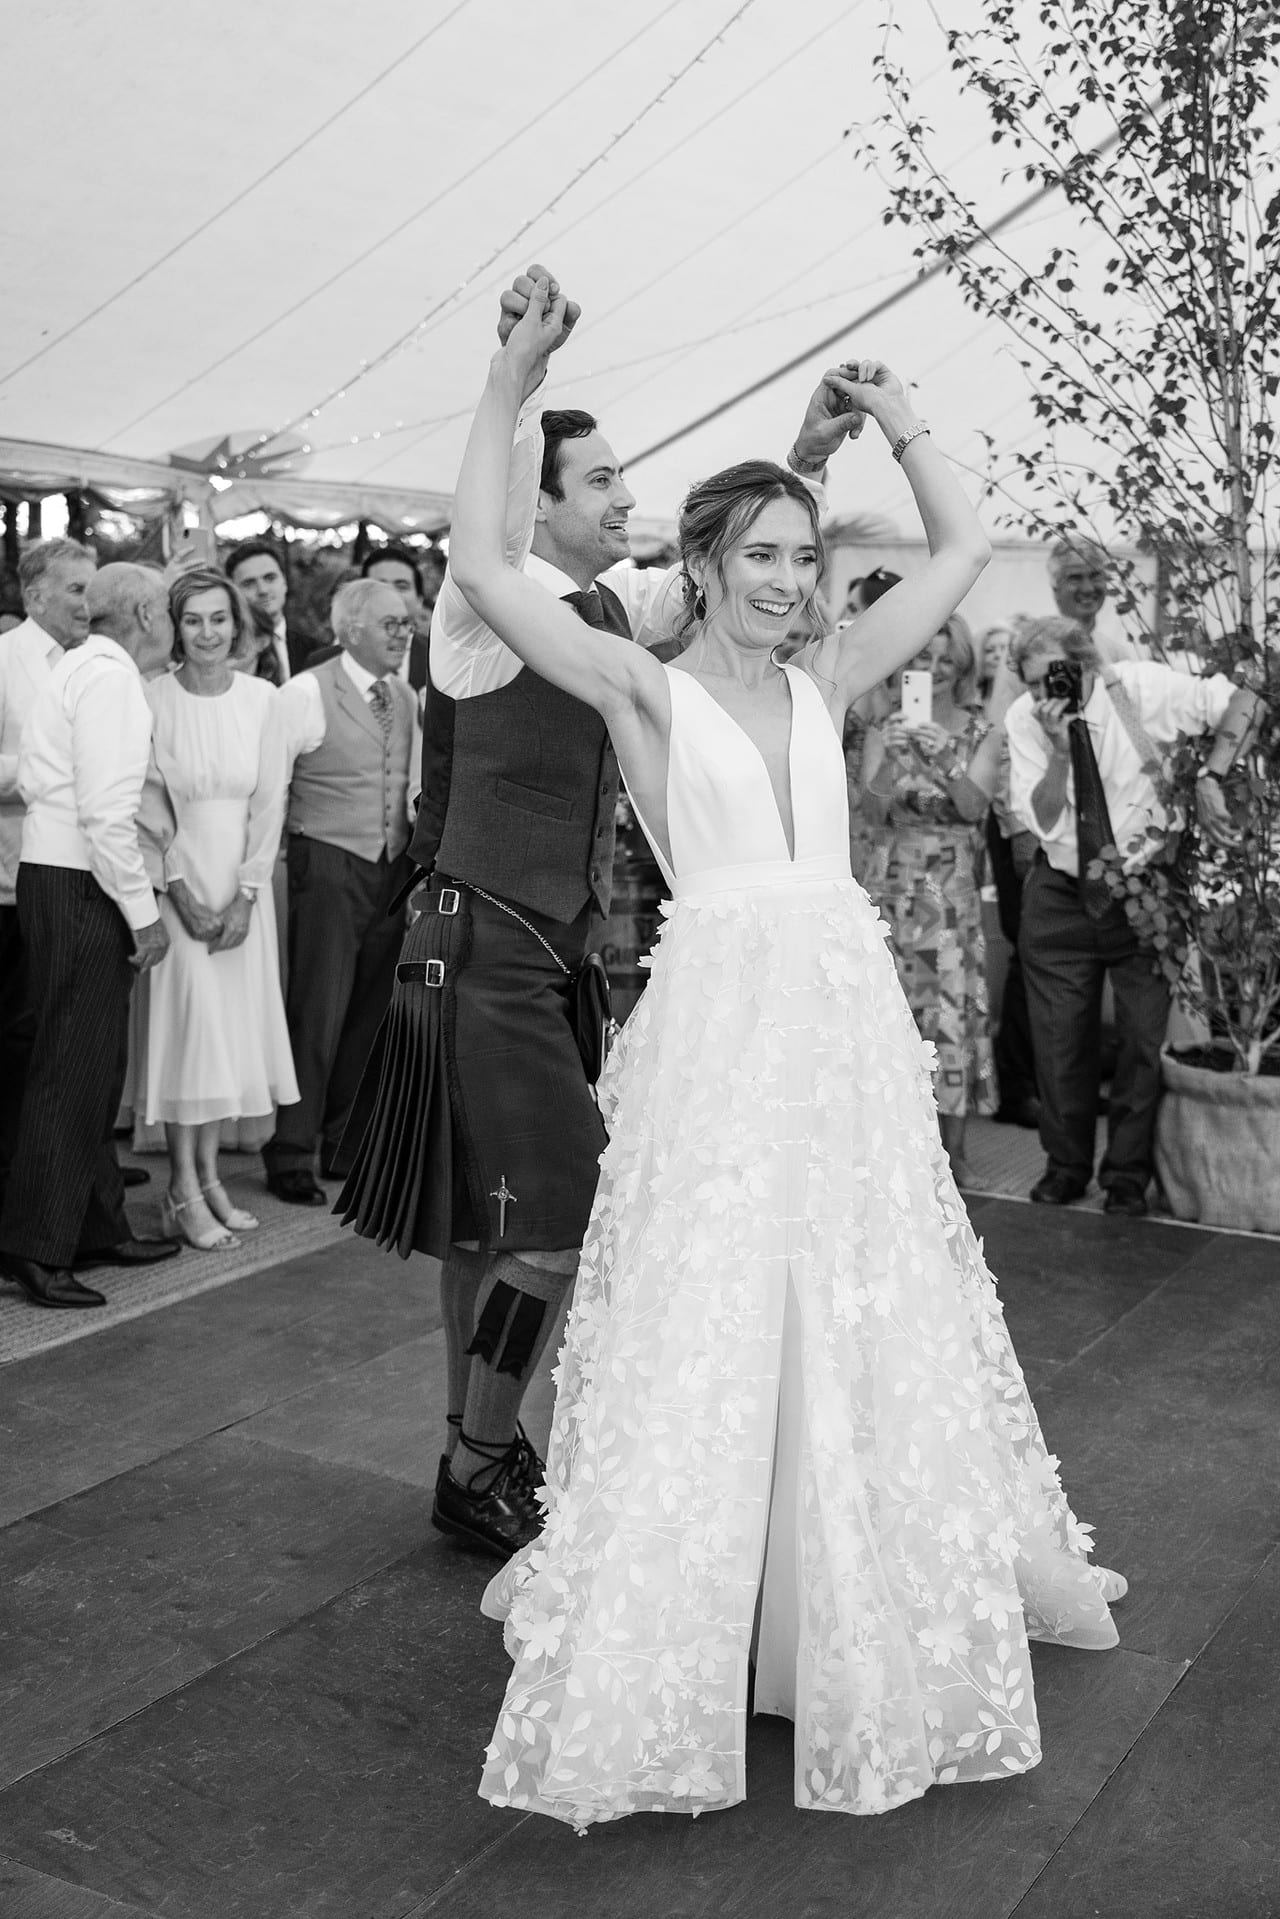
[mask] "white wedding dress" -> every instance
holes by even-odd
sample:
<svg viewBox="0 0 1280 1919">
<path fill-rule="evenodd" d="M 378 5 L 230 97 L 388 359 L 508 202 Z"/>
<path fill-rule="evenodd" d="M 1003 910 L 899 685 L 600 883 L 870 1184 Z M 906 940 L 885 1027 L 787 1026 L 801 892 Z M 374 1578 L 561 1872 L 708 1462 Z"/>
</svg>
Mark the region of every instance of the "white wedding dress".
<svg viewBox="0 0 1280 1919">
<path fill-rule="evenodd" d="M 701 684 L 673 668 L 668 810 L 674 873 L 649 985 L 609 1061 L 601 1092 L 610 1134 L 559 1366 L 543 1534 L 490 1583 L 484 1610 L 504 1619 L 514 1669 L 479 1788 L 495 1804 L 539 1811 L 583 1827 L 640 1810 L 702 1812 L 743 1799 L 748 1658 L 756 1662 L 755 1709 L 795 1720 L 795 1803 L 820 1810 L 881 1813 L 940 1783 L 1005 1778 L 1040 1759 L 1028 1637 L 1102 1650 L 1118 1643 L 1086 1532 L 1069 1511 L 1010 1343 L 997 1295 L 941 1148 L 930 1081 L 931 1049 L 917 1035 L 876 912 L 851 877 L 842 745 L 814 681 L 790 665 L 793 859 L 760 752 Z"/>
</svg>

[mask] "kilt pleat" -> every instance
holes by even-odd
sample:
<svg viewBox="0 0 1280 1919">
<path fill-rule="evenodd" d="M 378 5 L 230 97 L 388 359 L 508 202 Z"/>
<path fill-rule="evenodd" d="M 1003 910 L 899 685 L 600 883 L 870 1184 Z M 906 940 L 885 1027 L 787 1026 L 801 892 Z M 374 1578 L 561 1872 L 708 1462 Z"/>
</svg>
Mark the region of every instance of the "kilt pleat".
<svg viewBox="0 0 1280 1919">
<path fill-rule="evenodd" d="M 335 1209 L 360 1234 L 407 1259 L 413 1250 L 423 1250 L 422 1225 L 432 1217 L 449 1220 L 453 1186 L 454 1126 L 448 1091 L 443 1029 L 446 996 L 453 992 L 452 972 L 460 959 L 455 940 L 442 986 L 432 987 L 418 980 L 396 978 L 390 1005 L 363 1076 L 351 1126 L 360 1129 L 360 1143 Z M 435 958 L 440 922 L 424 913 L 408 930 L 400 963 Z"/>
<path fill-rule="evenodd" d="M 445 879 L 433 878 L 421 912 L 407 932 L 390 1005 L 363 1077 L 346 1137 L 356 1143 L 351 1169 L 334 1210 L 360 1234 L 406 1258 L 415 1250 L 443 1259 L 454 1242 L 506 1250 L 571 1248 L 579 1243 L 590 1211 L 605 1134 L 571 1028 L 564 971 L 522 924 L 496 905 Z M 582 958 L 589 921 L 586 913 L 573 924 L 540 923 L 570 967 Z M 424 961 L 444 968 L 440 986 L 426 985 Z M 457 893 L 457 911 L 440 911 L 441 893 Z"/>
</svg>

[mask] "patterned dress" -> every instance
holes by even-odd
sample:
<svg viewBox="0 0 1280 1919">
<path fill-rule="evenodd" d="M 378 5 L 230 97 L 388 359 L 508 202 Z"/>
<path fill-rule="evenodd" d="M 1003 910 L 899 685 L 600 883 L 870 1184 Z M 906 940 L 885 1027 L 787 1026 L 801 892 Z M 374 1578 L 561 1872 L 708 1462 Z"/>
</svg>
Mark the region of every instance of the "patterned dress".
<svg viewBox="0 0 1280 1919">
<path fill-rule="evenodd" d="M 483 1609 L 503 1621 L 514 1668 L 486 1756 L 481 1792 L 490 1802 L 587 1826 L 642 1811 L 701 1813 L 744 1798 L 747 1681 L 759 1597 L 754 1709 L 793 1719 L 796 1804 L 830 1812 L 878 1814 L 938 1785 L 1011 1778 L 1041 1757 L 1028 1638 L 1099 1650 L 1118 1643 L 1086 1532 L 1068 1507 L 1009 1340 L 1000 1304 L 939 1138 L 930 1081 L 931 1054 L 904 1004 L 879 917 L 849 875 L 844 754 L 815 681 L 790 664 L 792 850 L 757 746 L 699 682 L 670 665 L 669 890 L 649 983 L 608 1062 L 599 1089 L 610 1131 L 562 1352 L 547 1468 L 545 1530 L 490 1582 Z"/>
<path fill-rule="evenodd" d="M 935 1092 L 939 1112 L 951 1116 L 994 1113 L 998 1103 L 986 978 L 979 880 L 982 826 L 960 818 L 942 776 L 913 766 L 900 768 L 890 799 L 887 824 L 870 842 L 865 887 L 887 921 L 900 981 L 922 1037 L 934 1044 L 938 1063 Z M 966 764 L 989 729 L 983 717 L 972 715 L 957 743 Z"/>
</svg>

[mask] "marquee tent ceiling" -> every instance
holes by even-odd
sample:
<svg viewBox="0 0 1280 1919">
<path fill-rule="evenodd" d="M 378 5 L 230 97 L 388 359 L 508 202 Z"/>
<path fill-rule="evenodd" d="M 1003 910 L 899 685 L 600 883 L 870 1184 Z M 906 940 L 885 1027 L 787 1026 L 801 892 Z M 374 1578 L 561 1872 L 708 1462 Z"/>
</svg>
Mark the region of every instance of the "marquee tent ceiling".
<svg viewBox="0 0 1280 1919">
<path fill-rule="evenodd" d="M 822 366 L 847 354 L 878 353 L 918 383 L 918 404 L 952 455 L 978 466 L 984 429 L 1009 448 L 1036 432 L 1008 337 L 965 311 L 953 290 L 936 280 L 776 385 L 649 458 L 637 456 L 912 280 L 911 235 L 881 222 L 886 190 L 868 163 L 867 129 L 884 107 L 871 77 L 885 0 L 656 0 L 640 9 L 580 0 L 348 0 L 225 0 L 200 11 L 149 0 L 106 8 L 91 0 L 0 1 L 7 86 L 0 145 L 5 271 L 0 289 L 0 432 L 20 441 L 90 450 L 99 460 L 163 461 L 173 449 L 226 441 L 273 455 L 277 478 L 257 476 L 253 503 L 323 485 L 333 515 L 358 496 L 411 507 L 422 525 L 446 506 L 491 342 L 498 290 L 533 257 L 548 260 L 585 310 L 578 336 L 554 366 L 549 399 L 595 410 L 628 469 L 641 516 L 669 517 L 688 481 L 748 452 L 783 453 Z M 919 76 L 918 99 L 963 190 L 994 217 L 1027 192 L 988 145 L 977 109 L 961 103 L 929 0 L 897 0 L 898 52 Z M 833 468 L 831 510 L 913 524 L 902 476 L 869 440 Z M 1057 222 L 1071 240 L 1068 210 L 1048 201 L 1022 224 Z M 982 0 L 947 4 L 947 24 L 961 24 Z"/>
</svg>

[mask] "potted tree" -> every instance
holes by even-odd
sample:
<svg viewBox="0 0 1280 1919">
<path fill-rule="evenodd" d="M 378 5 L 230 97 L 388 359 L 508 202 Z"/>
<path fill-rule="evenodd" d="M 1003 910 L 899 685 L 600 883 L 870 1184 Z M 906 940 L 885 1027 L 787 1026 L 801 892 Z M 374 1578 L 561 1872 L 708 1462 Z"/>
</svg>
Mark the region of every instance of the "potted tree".
<svg viewBox="0 0 1280 1919">
<path fill-rule="evenodd" d="M 1009 328 L 1030 386 L 1038 429 L 1035 449 L 1005 455 L 989 440 L 988 489 L 1009 522 L 1043 537 L 1072 532 L 1133 545 L 1155 560 L 1155 609 L 1131 568 L 1122 568 L 1117 609 L 1150 650 L 1200 671 L 1223 671 L 1259 695 L 1264 719 L 1225 786 L 1237 838 L 1217 847 L 1197 827 L 1193 793 L 1203 745 L 1184 741 L 1160 768 L 1169 831 L 1161 862 L 1128 877 L 1113 853 L 1107 877 L 1199 1028 L 1200 1042 L 1167 1055 L 1156 1162 L 1175 1215 L 1280 1232 L 1280 742 L 1275 724 L 1280 605 L 1272 525 L 1278 468 L 1272 407 L 1280 386 L 1280 330 L 1273 319 L 1280 273 L 1280 181 L 1272 91 L 1280 64 L 1280 20 L 1272 7 L 1235 0 L 988 0 L 976 30 L 945 32 L 960 90 L 983 106 L 993 144 L 1009 149 L 1022 198 L 1065 201 L 1073 234 L 1032 259 L 1010 250 L 1010 214 L 984 222 L 935 161 L 933 135 L 913 109 L 913 88 L 888 36 L 878 64 L 889 102 L 875 150 L 889 193 L 887 216 L 922 233 L 916 256 L 954 279 L 969 307 Z"/>
</svg>

